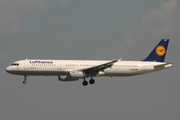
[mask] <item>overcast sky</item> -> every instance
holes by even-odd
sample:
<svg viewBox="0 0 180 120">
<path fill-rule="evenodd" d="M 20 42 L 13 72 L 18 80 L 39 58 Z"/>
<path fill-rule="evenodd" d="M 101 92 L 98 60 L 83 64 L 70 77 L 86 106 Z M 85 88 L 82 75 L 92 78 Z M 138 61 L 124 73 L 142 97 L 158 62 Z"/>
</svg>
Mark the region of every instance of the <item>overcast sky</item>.
<svg viewBox="0 0 180 120">
<path fill-rule="evenodd" d="M 180 8 L 178 0 L 98 0 L 7 0 L 0 0 L 0 96 L 0 119 L 5 120 L 70 120 L 164 120 L 180 120 L 180 95 L 179 64 L 180 58 L 179 54 L 180 36 L 179 32 L 180 30 Z M 82 80 L 71 82 L 59 82 L 57 76 L 51 77 L 46 77 L 42 76 L 36 77 L 28 76 L 26 86 L 22 82 L 24 77 L 20 76 L 11 75 L 5 72 L 5 68 L 13 62 L 22 59 L 28 58 L 51 59 L 108 59 L 108 60 L 121 58 L 124 60 L 141 60 L 145 58 L 162 38 L 170 38 L 170 42 L 166 59 L 166 61 L 174 62 L 174 67 L 169 69 L 149 74 L 131 77 L 117 77 L 113 78 L 105 77 L 99 77 L 95 78 L 96 82 L 94 85 L 82 86 Z"/>
</svg>

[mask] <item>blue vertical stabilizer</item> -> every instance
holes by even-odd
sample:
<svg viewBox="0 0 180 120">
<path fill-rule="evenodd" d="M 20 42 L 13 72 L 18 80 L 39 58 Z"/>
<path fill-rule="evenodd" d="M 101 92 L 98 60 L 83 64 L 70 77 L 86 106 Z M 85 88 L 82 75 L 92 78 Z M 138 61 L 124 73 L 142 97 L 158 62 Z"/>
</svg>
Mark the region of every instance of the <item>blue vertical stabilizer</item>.
<svg viewBox="0 0 180 120">
<path fill-rule="evenodd" d="M 145 61 L 153 61 L 160 62 L 164 62 L 167 50 L 169 41 L 169 39 L 162 39 L 159 43 L 149 55 L 146 59 L 142 60 Z"/>
</svg>

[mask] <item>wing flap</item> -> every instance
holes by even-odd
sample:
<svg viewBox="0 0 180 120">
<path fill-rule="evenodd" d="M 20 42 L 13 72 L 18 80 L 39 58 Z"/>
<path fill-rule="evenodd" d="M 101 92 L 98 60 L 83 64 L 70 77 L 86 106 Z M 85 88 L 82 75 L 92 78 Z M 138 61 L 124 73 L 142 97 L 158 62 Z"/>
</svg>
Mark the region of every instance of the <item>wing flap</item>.
<svg viewBox="0 0 180 120">
<path fill-rule="evenodd" d="M 87 68 L 81 69 L 81 71 L 86 72 L 84 73 L 92 75 L 96 75 L 100 72 L 98 71 L 104 71 L 104 69 L 110 68 L 113 64 L 114 63 L 120 61 L 118 60 L 114 60 L 116 59 L 113 60 L 109 62 L 104 63 L 102 64 Z"/>
<path fill-rule="evenodd" d="M 100 70 L 108 68 L 112 66 L 113 64 L 114 63 L 118 61 L 119 60 L 112 60 L 112 61 L 102 64 L 95 66 L 83 69 L 82 68 L 83 71 L 88 70 L 92 70 L 90 69 L 95 70 Z"/>
</svg>

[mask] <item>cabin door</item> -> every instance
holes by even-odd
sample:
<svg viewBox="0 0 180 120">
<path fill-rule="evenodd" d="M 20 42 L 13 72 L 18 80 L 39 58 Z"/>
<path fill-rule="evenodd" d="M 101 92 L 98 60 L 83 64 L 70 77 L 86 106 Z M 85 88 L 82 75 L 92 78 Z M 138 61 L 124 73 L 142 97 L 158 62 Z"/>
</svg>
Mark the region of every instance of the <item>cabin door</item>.
<svg viewBox="0 0 180 120">
<path fill-rule="evenodd" d="M 57 64 L 57 68 L 58 70 L 62 70 L 62 65 L 60 61 L 58 61 Z"/>
<path fill-rule="evenodd" d="M 25 60 L 24 65 L 24 70 L 28 70 L 29 69 L 29 65 L 28 60 Z"/>
</svg>

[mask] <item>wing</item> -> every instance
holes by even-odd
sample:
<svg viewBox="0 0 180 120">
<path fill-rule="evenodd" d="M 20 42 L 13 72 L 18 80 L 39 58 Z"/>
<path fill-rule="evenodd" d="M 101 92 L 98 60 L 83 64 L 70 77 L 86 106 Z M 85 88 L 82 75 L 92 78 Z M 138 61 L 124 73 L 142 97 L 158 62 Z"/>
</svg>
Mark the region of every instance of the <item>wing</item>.
<svg viewBox="0 0 180 120">
<path fill-rule="evenodd" d="M 88 75 L 92 75 L 93 76 L 98 74 L 100 72 L 98 71 L 103 71 L 108 68 L 110 68 L 113 64 L 114 63 L 120 61 L 118 60 L 112 60 L 112 61 L 105 63 L 95 66 L 83 69 L 80 70 L 82 71 Z"/>
</svg>

